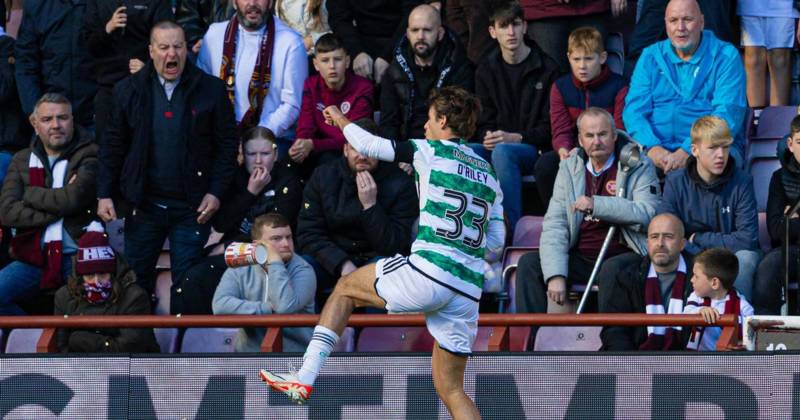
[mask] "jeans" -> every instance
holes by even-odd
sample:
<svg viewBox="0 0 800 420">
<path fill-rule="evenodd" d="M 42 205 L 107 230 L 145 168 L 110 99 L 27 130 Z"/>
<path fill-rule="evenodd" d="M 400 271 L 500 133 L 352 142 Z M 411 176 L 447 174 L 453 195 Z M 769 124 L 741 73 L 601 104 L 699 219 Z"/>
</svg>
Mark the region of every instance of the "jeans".
<svg viewBox="0 0 800 420">
<path fill-rule="evenodd" d="M 0 315 L 27 315 L 15 302 L 35 297 L 40 291 L 39 286 L 42 273 L 42 269 L 29 264 L 18 261 L 14 261 L 0 271 Z M 72 255 L 64 255 L 62 259 L 62 278 L 66 281 L 72 273 Z"/>
<path fill-rule="evenodd" d="M 480 144 L 470 142 L 469 146 L 479 155 L 485 159 L 490 153 L 492 163 L 503 194 L 503 207 L 509 224 L 509 228 L 512 233 L 517 221 L 521 218 L 522 208 L 522 177 L 533 174 L 535 163 L 539 156 L 536 148 L 528 144 L 499 144 L 490 152 Z"/>
<path fill-rule="evenodd" d="M 762 252 L 759 250 L 740 250 L 735 253 L 738 261 L 739 267 L 738 275 L 734 283 L 734 287 L 746 298 L 748 302 L 752 302 L 753 288 L 757 270 L 762 257 Z"/>
<path fill-rule="evenodd" d="M 136 208 L 131 216 L 126 219 L 125 234 L 125 257 L 137 276 L 137 283 L 149 293 L 154 291 L 156 273 L 155 267 L 165 239 L 169 237 L 170 247 L 170 260 L 172 275 L 172 290 L 174 295 L 190 267 L 200 262 L 203 257 L 203 249 L 208 239 L 211 227 L 209 223 L 201 225 L 196 222 L 198 215 L 192 208 L 163 208 L 150 203 Z"/>
<path fill-rule="evenodd" d="M 4 151 L 0 151 L 0 186 L 2 186 L 5 177 L 7 173 L 8 168 L 13 158 L 13 154 L 9 152 Z"/>
</svg>

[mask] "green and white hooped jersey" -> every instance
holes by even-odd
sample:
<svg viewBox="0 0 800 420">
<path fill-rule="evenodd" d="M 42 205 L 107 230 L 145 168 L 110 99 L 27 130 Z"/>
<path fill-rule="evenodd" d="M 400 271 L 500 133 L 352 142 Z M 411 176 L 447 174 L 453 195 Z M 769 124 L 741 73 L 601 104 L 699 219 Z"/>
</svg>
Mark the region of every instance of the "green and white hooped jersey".
<svg viewBox="0 0 800 420">
<path fill-rule="evenodd" d="M 452 141 L 408 140 L 414 149 L 413 162 L 420 203 L 419 231 L 412 247 L 412 254 L 409 260 L 417 269 L 436 281 L 443 283 L 475 299 L 479 300 L 484 280 L 486 248 L 493 250 L 502 247 L 505 235 L 501 189 L 491 165 L 480 157 L 465 144 Z"/>
</svg>

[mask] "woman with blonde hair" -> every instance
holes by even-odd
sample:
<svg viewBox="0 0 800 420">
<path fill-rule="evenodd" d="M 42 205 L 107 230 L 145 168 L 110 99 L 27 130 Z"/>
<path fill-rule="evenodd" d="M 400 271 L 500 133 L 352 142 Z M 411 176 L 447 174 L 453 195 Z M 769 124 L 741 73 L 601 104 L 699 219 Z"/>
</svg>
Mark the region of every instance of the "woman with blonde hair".
<svg viewBox="0 0 800 420">
<path fill-rule="evenodd" d="M 277 0 L 275 4 L 275 14 L 285 23 L 301 35 L 304 40 L 304 44 L 309 55 L 313 54 L 314 46 L 317 40 L 324 34 L 331 32 L 328 22 L 328 15 L 325 3 L 325 0 Z"/>
</svg>

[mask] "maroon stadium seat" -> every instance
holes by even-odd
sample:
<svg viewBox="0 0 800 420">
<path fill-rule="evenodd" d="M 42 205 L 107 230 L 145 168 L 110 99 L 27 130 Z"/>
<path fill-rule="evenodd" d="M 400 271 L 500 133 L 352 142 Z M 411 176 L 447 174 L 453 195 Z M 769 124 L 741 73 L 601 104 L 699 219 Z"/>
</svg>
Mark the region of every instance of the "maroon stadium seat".
<svg viewBox="0 0 800 420">
<path fill-rule="evenodd" d="M 773 153 L 773 157 L 763 158 L 756 158 L 750 161 L 749 171 L 752 176 L 756 198 L 758 211 L 762 212 L 766 210 L 769 186 L 772 175 L 774 171 L 780 168 L 780 163 Z"/>
<path fill-rule="evenodd" d="M 178 349 L 178 344 L 179 332 L 177 328 L 154 328 L 153 331 L 160 348 L 160 353 L 176 353 Z"/>
<path fill-rule="evenodd" d="M 512 244 L 514 246 L 521 246 L 538 248 L 542 229 L 543 217 L 539 216 L 523 216 L 517 223 L 514 233 Z"/>
<path fill-rule="evenodd" d="M 798 115 L 798 107 L 794 106 L 771 106 L 763 109 L 758 119 L 755 131 L 755 138 L 781 138 L 789 133 L 789 126 L 792 119 Z"/>
<path fill-rule="evenodd" d="M 346 327 L 341 336 L 339 340 L 333 350 L 335 352 L 353 352 L 355 347 L 355 335 L 353 327 Z"/>
<path fill-rule="evenodd" d="M 204 353 L 202 352 L 217 353 L 234 352 L 239 328 L 189 328 L 185 331 L 181 346 L 180 353 Z"/>
<path fill-rule="evenodd" d="M 9 334 L 5 350 L 6 353 L 36 353 L 36 347 L 39 339 L 42 333 L 42 329 L 34 328 L 29 329 L 25 328 L 26 329 L 13 329 Z"/>
<path fill-rule="evenodd" d="M 172 280 L 171 279 L 171 271 L 160 271 L 157 276 L 155 289 L 155 293 L 157 300 L 153 313 L 157 315 L 170 315 L 170 297 Z"/>
<path fill-rule="evenodd" d="M 434 340 L 425 327 L 369 327 L 363 328 L 359 336 L 356 348 L 358 352 L 431 352 L 434 344 Z"/>
</svg>

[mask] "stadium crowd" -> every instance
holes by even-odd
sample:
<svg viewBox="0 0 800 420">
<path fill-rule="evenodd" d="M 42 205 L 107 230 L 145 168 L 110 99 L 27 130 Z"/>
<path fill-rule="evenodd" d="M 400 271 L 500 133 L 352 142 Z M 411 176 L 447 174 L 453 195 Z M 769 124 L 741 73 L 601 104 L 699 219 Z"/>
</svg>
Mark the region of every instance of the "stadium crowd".
<svg viewBox="0 0 800 420">
<path fill-rule="evenodd" d="M 770 179 L 755 179 L 747 171 L 751 110 L 790 104 L 791 58 L 800 11 L 793 0 L 494 0 L 83 0 L 7 0 L 0 4 L 0 199 L 0 314 L 148 314 L 160 307 L 173 314 L 317 313 L 340 277 L 380 258 L 409 253 L 419 215 L 414 167 L 367 158 L 348 145 L 341 130 L 326 123 L 322 110 L 334 104 L 360 128 L 398 142 L 424 137 L 431 91 L 455 85 L 475 94 L 482 104 L 478 129 L 471 138 L 460 139 L 492 165 L 502 190 L 507 231 L 512 232 L 526 212 L 544 213 L 539 247 L 520 258 L 514 298 L 517 312 L 544 312 L 567 303 L 572 286 L 586 283 L 597 260 L 601 260 L 596 308 L 599 312 L 700 313 L 712 320 L 721 313 L 778 314 L 781 309 L 783 272 L 780 249 L 763 250 L 759 242 L 759 209 L 773 247 L 782 241 L 784 212 L 800 198 L 800 117 L 787 122 L 775 158 L 781 163 Z M 603 350 L 713 349 L 718 330 L 604 328 Z M 138 329 L 58 332 L 61 351 L 158 351 L 151 331 Z M 262 242 L 269 256 L 264 264 L 227 269 L 223 252 L 231 242 Z M 610 43 L 609 19 L 629 14 L 638 16 L 625 47 Z M 286 350 L 305 348 L 311 329 L 285 329 Z M 236 350 L 256 352 L 265 332 L 244 329 Z M 790 276 L 796 276 L 799 246 L 791 245 Z M 488 259 L 486 279 L 497 276 L 498 255 Z M 793 215 L 789 240 L 800 238 L 800 219 Z M 758 207 L 756 190 L 769 190 L 766 210 Z M 158 287 L 164 268 L 169 269 L 169 294 Z M 641 157 L 632 164 L 624 157 L 638 149 Z M 493 311 L 489 297 L 481 304 Z"/>
</svg>

